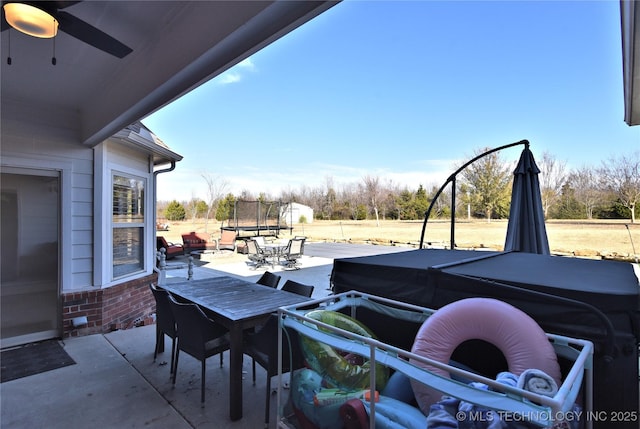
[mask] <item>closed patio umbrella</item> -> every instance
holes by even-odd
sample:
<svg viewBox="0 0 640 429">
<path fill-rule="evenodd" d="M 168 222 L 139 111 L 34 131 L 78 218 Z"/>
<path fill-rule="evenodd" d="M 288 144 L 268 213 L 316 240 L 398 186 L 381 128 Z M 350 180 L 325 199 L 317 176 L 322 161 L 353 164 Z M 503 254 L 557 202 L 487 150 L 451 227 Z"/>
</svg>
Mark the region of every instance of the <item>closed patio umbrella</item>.
<svg viewBox="0 0 640 429">
<path fill-rule="evenodd" d="M 540 171 L 536 164 L 532 152 L 526 144 L 514 173 L 510 212 L 504 249 L 506 251 L 514 251 L 550 255 L 550 251 L 547 237 L 538 176 Z"/>
</svg>

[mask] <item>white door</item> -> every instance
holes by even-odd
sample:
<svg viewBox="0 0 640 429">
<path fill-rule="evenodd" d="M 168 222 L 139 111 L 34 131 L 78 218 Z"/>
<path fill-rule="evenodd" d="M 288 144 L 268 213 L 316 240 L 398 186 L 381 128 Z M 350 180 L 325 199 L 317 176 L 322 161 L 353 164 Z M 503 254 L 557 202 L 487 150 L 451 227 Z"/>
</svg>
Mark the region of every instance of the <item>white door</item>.
<svg viewBox="0 0 640 429">
<path fill-rule="evenodd" d="M 4 168 L 0 178 L 1 189 L 0 264 L 0 348 L 2 348 L 61 336 L 61 311 L 59 281 L 59 265 L 60 185 L 59 173 L 52 171 L 26 170 L 8 170 Z"/>
</svg>

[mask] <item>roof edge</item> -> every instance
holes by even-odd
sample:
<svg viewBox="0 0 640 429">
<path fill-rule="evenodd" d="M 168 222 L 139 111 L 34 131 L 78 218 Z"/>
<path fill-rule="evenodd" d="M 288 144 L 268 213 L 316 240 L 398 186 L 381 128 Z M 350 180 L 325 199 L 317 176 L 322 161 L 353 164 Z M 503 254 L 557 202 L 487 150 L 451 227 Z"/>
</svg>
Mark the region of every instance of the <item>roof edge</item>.
<svg viewBox="0 0 640 429">
<path fill-rule="evenodd" d="M 180 161 L 184 158 L 182 156 L 173 151 L 142 123 L 139 121 L 126 127 L 112 136 L 111 138 L 119 140 L 124 143 L 154 155 L 154 165 L 157 165 Z"/>
<path fill-rule="evenodd" d="M 181 71 L 149 93 L 135 104 L 99 129 L 90 132 L 81 139 L 85 145 L 94 146 L 105 140 L 122 128 L 149 115 L 224 72 L 239 62 L 339 3 L 341 1 L 277 0 L 258 15 L 231 35 L 222 43 L 213 47 Z"/>
</svg>

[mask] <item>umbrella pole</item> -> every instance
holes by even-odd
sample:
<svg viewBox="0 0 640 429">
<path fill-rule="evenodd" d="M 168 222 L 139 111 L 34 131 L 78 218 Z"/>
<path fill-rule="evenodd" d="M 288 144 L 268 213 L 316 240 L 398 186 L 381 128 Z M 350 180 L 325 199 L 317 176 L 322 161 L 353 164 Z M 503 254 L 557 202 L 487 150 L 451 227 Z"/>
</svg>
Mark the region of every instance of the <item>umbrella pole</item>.
<svg viewBox="0 0 640 429">
<path fill-rule="evenodd" d="M 456 199 L 456 177 L 453 178 L 452 185 L 452 202 L 451 217 L 450 240 L 450 248 L 452 251 L 455 247 L 455 215 L 456 209 L 455 211 L 456 203 L 455 205 Z"/>
<path fill-rule="evenodd" d="M 630 239 L 632 247 L 635 260 L 636 263 L 638 263 L 638 257 L 636 253 L 635 247 L 628 224 L 625 224 L 625 226 L 628 232 Z"/>
</svg>

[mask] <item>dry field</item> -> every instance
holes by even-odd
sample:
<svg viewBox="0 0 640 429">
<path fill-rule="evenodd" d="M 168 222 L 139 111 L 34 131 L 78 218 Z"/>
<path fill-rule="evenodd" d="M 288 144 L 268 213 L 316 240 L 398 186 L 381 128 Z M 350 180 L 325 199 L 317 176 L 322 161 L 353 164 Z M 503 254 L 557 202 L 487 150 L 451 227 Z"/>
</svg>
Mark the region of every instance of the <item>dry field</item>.
<svg viewBox="0 0 640 429">
<path fill-rule="evenodd" d="M 640 223 L 632 224 L 627 221 L 588 221 L 547 221 L 546 228 L 552 254 L 571 255 L 583 257 L 617 259 L 634 261 L 636 257 L 640 258 Z M 405 245 L 418 246 L 423 225 L 422 221 L 381 221 L 378 227 L 375 221 L 314 221 L 312 223 L 295 225 L 291 235 L 305 235 L 309 241 L 371 243 L 383 245 Z M 502 251 L 506 234 L 507 221 L 469 221 L 457 219 L 455 226 L 455 240 L 458 248 L 484 248 Z M 214 238 L 218 236 L 219 223 L 210 221 L 206 228 L 203 220 L 170 222 L 169 231 L 157 232 L 171 241 L 181 243 L 181 233 L 190 231 L 213 233 Z M 428 221 L 424 242 L 434 247 L 449 247 L 450 237 L 450 221 Z M 288 238 L 290 233 L 286 231 L 281 237 Z"/>
</svg>

